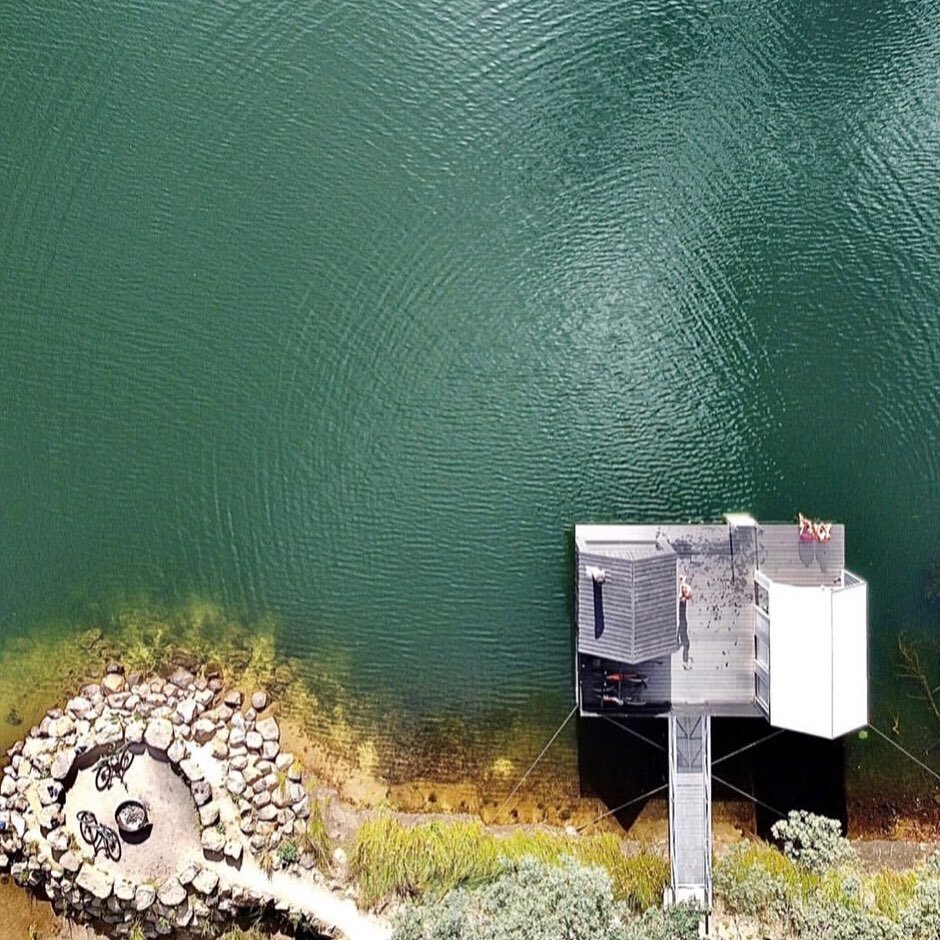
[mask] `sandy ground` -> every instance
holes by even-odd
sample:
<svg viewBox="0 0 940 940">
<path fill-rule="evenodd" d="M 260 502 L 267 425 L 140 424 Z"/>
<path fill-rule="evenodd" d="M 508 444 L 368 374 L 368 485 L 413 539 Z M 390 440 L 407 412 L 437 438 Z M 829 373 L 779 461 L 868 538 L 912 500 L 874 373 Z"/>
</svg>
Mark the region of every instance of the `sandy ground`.
<svg viewBox="0 0 940 940">
<path fill-rule="evenodd" d="M 136 756 L 123 781 L 115 780 L 110 789 L 99 792 L 95 785 L 93 767 L 80 771 L 73 786 L 67 793 L 65 803 L 66 824 L 87 860 L 92 858 L 91 847 L 82 839 L 76 815 L 81 810 L 93 811 L 99 822 L 115 827 L 115 810 L 124 799 L 135 798 L 145 803 L 153 826 L 150 837 L 136 845 L 122 841 L 122 858 L 116 863 L 109 860 L 103 850 L 99 852 L 95 863 L 96 867 L 138 882 L 161 881 L 185 868 L 190 861 L 202 858 L 198 819 L 192 797 L 186 783 L 174 773 L 169 764 L 157 760 L 145 752 Z"/>
</svg>

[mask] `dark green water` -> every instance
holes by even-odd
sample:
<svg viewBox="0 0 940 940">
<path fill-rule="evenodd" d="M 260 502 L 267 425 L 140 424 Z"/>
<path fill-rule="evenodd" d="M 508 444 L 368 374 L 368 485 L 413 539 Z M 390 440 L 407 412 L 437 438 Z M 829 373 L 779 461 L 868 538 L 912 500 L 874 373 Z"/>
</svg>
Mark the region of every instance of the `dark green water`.
<svg viewBox="0 0 940 940">
<path fill-rule="evenodd" d="M 342 662 L 364 698 L 377 690 L 421 719 L 533 709 L 552 728 L 570 707 L 570 532 L 574 521 L 714 518 L 726 508 L 745 508 L 766 519 L 792 519 L 798 509 L 847 523 L 850 566 L 870 580 L 876 717 L 887 721 L 898 629 L 930 630 L 921 573 L 940 546 L 940 170 L 940 3 L 514 3 L 55 2 L 0 9 L 0 494 L 0 635 L 27 635 L 46 619 L 131 589 L 170 599 L 209 597 L 244 618 L 276 614 L 282 651 L 312 664 Z"/>
</svg>

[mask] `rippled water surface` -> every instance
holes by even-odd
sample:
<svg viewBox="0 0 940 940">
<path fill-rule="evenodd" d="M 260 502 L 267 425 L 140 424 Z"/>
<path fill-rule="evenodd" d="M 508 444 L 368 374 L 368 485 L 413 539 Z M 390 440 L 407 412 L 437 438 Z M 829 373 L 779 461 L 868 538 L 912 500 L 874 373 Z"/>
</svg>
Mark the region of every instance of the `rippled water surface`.
<svg viewBox="0 0 940 940">
<path fill-rule="evenodd" d="M 0 635 L 22 636 L 46 620 L 126 590 L 214 599 L 241 617 L 278 616 L 280 649 L 315 668 L 341 663 L 358 697 L 380 692 L 421 719 L 534 710 L 553 728 L 570 706 L 571 527 L 575 521 L 709 518 L 739 506 L 767 519 L 789 519 L 800 509 L 846 522 L 851 567 L 870 579 L 877 695 L 887 695 L 898 627 L 927 628 L 921 573 L 940 546 L 940 289 L 940 4 L 519 2 L 98 3 L 59 0 L 0 9 L 0 494 Z"/>
</svg>

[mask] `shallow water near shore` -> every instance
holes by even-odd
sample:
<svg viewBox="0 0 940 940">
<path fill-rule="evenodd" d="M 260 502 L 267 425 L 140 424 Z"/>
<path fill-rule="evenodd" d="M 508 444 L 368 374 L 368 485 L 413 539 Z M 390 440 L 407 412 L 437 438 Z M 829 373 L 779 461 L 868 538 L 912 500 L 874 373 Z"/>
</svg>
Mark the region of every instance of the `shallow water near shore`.
<svg viewBox="0 0 940 940">
<path fill-rule="evenodd" d="M 872 720 L 921 756 L 940 731 L 896 676 L 896 632 L 935 633 L 939 615 L 923 603 L 923 571 L 940 546 L 940 319 L 940 180 L 936 173 L 940 3 L 807 10 L 806 5 L 646 3 L 620 8 L 596 2 L 460 7 L 351 0 L 343 5 L 56 3 L 2 9 L 0 188 L 5 265 L 0 270 L 0 488 L 5 500 L 0 600 L 0 736 L 11 739 L 90 666 L 70 655 L 75 637 L 159 606 L 172 611 L 199 605 L 259 644 L 240 653 L 272 663 L 317 732 L 391 780 L 475 778 L 504 793 L 571 709 L 572 525 L 578 521 L 711 519 L 743 507 L 764 519 L 792 519 L 798 510 L 846 523 L 849 566 L 871 582 Z M 861 791 L 925 788 L 924 777 L 888 746 L 871 739 L 848 746 L 849 785 Z M 573 726 L 550 751 L 545 774 L 579 785 Z M 159 641 L 201 655 L 184 620 L 169 618 Z"/>
</svg>

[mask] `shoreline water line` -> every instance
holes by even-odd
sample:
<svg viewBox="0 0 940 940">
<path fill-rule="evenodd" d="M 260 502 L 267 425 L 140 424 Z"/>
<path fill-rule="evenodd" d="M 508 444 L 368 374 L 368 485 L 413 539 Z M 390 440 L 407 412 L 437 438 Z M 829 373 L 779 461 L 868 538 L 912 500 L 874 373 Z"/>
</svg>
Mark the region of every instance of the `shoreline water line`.
<svg viewBox="0 0 940 940">
<path fill-rule="evenodd" d="M 8 746 L 67 690 L 90 680 L 112 659 L 146 671 L 178 664 L 198 669 L 210 665 L 222 666 L 234 680 L 270 687 L 282 703 L 285 723 L 321 768 L 351 800 L 374 805 L 385 801 L 404 811 L 450 811 L 493 816 L 548 737 L 544 714 L 533 708 L 523 715 L 502 712 L 431 722 L 397 710 L 391 701 L 363 702 L 348 676 L 279 654 L 277 623 L 269 619 L 246 625 L 227 616 L 219 607 L 197 599 L 174 608 L 134 600 L 97 615 L 98 628 L 83 619 L 2 644 L 0 659 L 0 745 Z M 571 722 L 520 790 L 517 813 L 505 820 L 581 825 L 601 812 L 654 786 L 657 781 L 643 776 L 605 801 L 605 784 L 585 763 L 587 752 L 620 777 L 628 777 L 635 762 L 626 735 L 618 732 L 594 745 Z M 855 834 L 928 831 L 939 823 L 934 792 L 924 773 L 905 762 L 881 759 L 889 744 L 871 739 L 851 742 L 843 763 L 858 762 L 858 753 L 874 755 L 868 763 L 880 766 L 886 779 L 848 773 L 846 797 L 850 829 Z M 751 791 L 746 768 L 728 782 Z M 651 760 L 646 772 L 655 775 L 658 758 Z M 733 806 L 737 799 L 730 789 L 723 794 Z M 656 815 L 655 802 L 645 812 Z"/>
</svg>

